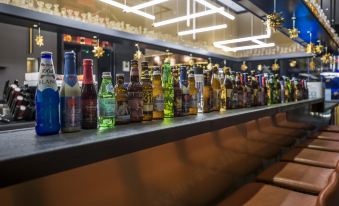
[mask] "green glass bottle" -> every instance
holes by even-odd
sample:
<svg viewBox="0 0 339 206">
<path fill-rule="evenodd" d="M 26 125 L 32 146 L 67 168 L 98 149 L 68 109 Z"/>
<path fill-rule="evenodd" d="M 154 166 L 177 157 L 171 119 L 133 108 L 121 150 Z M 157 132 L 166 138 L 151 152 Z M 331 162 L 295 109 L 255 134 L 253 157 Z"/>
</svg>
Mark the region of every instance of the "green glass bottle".
<svg viewBox="0 0 339 206">
<path fill-rule="evenodd" d="M 116 103 L 115 95 L 113 91 L 112 79 L 111 74 L 110 72 L 103 72 L 102 75 L 102 82 L 100 87 L 98 100 L 99 110 L 99 127 L 102 128 L 110 128 L 114 127 L 115 123 L 115 119 Z"/>
<path fill-rule="evenodd" d="M 174 110 L 173 106 L 174 98 L 174 94 L 173 81 L 172 70 L 169 61 L 165 61 L 165 62 L 162 67 L 162 84 L 164 96 L 164 117 L 166 118 L 170 118 L 174 117 Z"/>
</svg>

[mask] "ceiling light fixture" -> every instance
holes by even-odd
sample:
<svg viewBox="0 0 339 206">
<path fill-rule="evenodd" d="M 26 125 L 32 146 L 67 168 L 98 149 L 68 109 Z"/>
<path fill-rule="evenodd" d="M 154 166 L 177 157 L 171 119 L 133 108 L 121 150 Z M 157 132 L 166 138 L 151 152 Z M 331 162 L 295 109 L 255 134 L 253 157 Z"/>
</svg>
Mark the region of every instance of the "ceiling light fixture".
<svg viewBox="0 0 339 206">
<path fill-rule="evenodd" d="M 194 0 L 197 2 L 203 5 L 212 10 L 218 10 L 217 13 L 218 13 L 232 20 L 236 19 L 235 18 L 234 16 L 227 12 L 223 10 L 219 10 L 220 9 L 216 6 L 210 3 L 205 0 Z"/>
<path fill-rule="evenodd" d="M 227 28 L 227 24 L 221 24 L 223 25 L 218 25 L 207 27 L 201 28 L 190 30 L 178 32 L 178 35 L 181 36 L 188 35 L 196 33 L 206 32 L 216 30 L 223 29 Z"/>
<path fill-rule="evenodd" d="M 125 11 L 129 11 L 133 13 L 144 17 L 149 19 L 154 20 L 155 18 L 156 17 L 145 12 L 139 10 L 120 3 L 112 0 L 99 0 L 102 2 L 110 5 L 121 9 Z"/>
<path fill-rule="evenodd" d="M 158 27 L 166 25 L 183 21 L 190 19 L 201 17 L 209 15 L 216 13 L 217 13 L 217 11 L 211 10 L 207 10 L 205 11 L 196 13 L 179 17 L 178 17 L 171 19 L 166 20 L 159 22 L 154 23 L 153 25 L 154 27 Z M 224 10 L 223 6 L 217 9 L 220 10 Z"/>
<path fill-rule="evenodd" d="M 217 48 L 223 49 L 224 51 L 228 52 L 230 51 L 235 52 L 243 50 L 247 50 L 254 49 L 272 47 L 276 45 L 273 43 L 266 43 L 262 41 L 259 40 L 263 39 L 267 39 L 270 38 L 272 33 L 270 28 L 268 25 L 266 31 L 267 33 L 263 35 L 262 35 L 246 37 L 228 40 L 214 42 L 213 45 Z M 254 45 L 245 46 L 237 47 L 232 47 L 224 46 L 230 44 L 245 42 L 248 42 L 248 40 L 256 44 Z"/>
<path fill-rule="evenodd" d="M 169 0 L 151 0 L 151 1 L 140 4 L 130 7 L 132 9 L 138 10 L 153 6 L 167 1 Z M 131 12 L 131 10 L 129 9 L 125 10 L 123 11 L 125 12 Z"/>
</svg>

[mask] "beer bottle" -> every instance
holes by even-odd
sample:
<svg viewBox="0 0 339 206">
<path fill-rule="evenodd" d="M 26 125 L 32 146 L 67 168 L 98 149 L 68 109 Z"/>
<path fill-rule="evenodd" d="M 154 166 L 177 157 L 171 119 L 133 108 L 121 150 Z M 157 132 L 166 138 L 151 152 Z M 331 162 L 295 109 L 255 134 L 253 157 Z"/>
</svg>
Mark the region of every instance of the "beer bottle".
<svg viewBox="0 0 339 206">
<path fill-rule="evenodd" d="M 182 91 L 182 112 L 183 116 L 189 115 L 189 107 L 190 101 L 188 85 L 187 74 L 187 70 L 186 66 L 182 66 L 184 65 L 180 66 L 180 87 Z"/>
<path fill-rule="evenodd" d="M 174 115 L 175 117 L 179 117 L 182 116 L 182 105 L 183 107 L 182 100 L 182 91 L 180 87 L 179 78 L 179 72 L 177 68 L 173 68 L 172 73 L 173 71 L 173 80 L 174 98 L 174 105 L 173 103 Z"/>
<path fill-rule="evenodd" d="M 151 121 L 153 118 L 153 91 L 152 84 L 148 70 L 145 70 L 143 75 L 141 79 L 142 90 L 143 96 L 143 121 Z"/>
<path fill-rule="evenodd" d="M 154 68 L 153 75 L 153 119 L 163 119 L 164 117 L 164 96 L 163 92 L 162 83 L 161 77 L 160 68 Z"/>
<path fill-rule="evenodd" d="M 113 128 L 115 124 L 115 114 L 116 106 L 115 95 L 113 91 L 112 79 L 111 72 L 103 72 L 102 75 L 102 80 L 99 92 L 98 104 L 99 106 L 99 127 L 102 128 Z"/>
<path fill-rule="evenodd" d="M 174 100 L 174 93 L 173 82 L 172 69 L 168 60 L 163 64 L 162 84 L 164 95 L 164 117 L 166 118 L 170 118 L 174 117 L 174 110 L 173 106 Z"/>
<path fill-rule="evenodd" d="M 76 58 L 74 52 L 65 52 L 65 58 L 64 77 L 62 86 L 60 92 L 61 127 L 62 132 L 75 132 L 80 131 L 81 127 L 81 92 L 80 87 L 78 82 L 76 66 Z"/>
<path fill-rule="evenodd" d="M 198 107 L 198 112 L 203 112 L 203 97 L 204 79 L 203 71 L 202 67 L 196 65 L 196 66 L 193 67 L 194 74 L 195 80 L 195 86 L 198 90 L 198 101 L 197 99 Z"/>
<path fill-rule="evenodd" d="M 52 53 L 50 52 L 41 52 L 41 60 L 39 74 L 39 79 L 35 97 L 36 115 L 36 124 L 35 129 L 37 135 L 51 135 L 56 134 L 60 131 L 59 114 L 59 96 L 58 89 L 55 77 L 55 73 L 53 64 Z"/>
<path fill-rule="evenodd" d="M 139 81 L 138 61 L 134 60 L 131 61 L 130 82 L 128 86 L 128 102 L 130 114 L 130 118 L 131 122 L 141 122 L 143 119 L 143 98 L 142 87 Z"/>
<path fill-rule="evenodd" d="M 94 85 L 93 78 L 93 60 L 89 59 L 84 59 L 83 62 L 83 79 L 81 95 L 81 105 L 82 109 L 81 111 L 82 115 L 82 119 L 81 124 L 83 129 L 96 129 L 97 127 L 97 94 L 96 89 Z"/>
<path fill-rule="evenodd" d="M 221 85 L 218 76 L 218 71 L 219 73 L 218 67 L 214 66 L 212 69 L 212 73 L 211 86 L 213 91 L 212 100 L 212 111 L 219 111 L 220 109 L 220 95 Z"/>
<path fill-rule="evenodd" d="M 116 124 L 126 124 L 130 122 L 130 115 L 128 107 L 128 92 L 124 85 L 125 81 L 124 80 L 124 74 L 122 73 L 118 74 L 116 74 L 116 84 L 114 89 L 116 97 L 116 118 L 115 120 Z"/>
<path fill-rule="evenodd" d="M 212 110 L 212 106 L 213 90 L 211 84 L 211 71 L 207 70 L 205 70 L 203 71 L 204 79 L 203 96 L 203 112 L 206 113 L 211 112 Z"/>
<path fill-rule="evenodd" d="M 188 77 L 188 82 L 189 102 L 189 115 L 197 115 L 198 111 L 198 90 L 195 86 L 196 81 L 195 80 L 195 75 L 193 74 L 189 74 Z"/>
</svg>

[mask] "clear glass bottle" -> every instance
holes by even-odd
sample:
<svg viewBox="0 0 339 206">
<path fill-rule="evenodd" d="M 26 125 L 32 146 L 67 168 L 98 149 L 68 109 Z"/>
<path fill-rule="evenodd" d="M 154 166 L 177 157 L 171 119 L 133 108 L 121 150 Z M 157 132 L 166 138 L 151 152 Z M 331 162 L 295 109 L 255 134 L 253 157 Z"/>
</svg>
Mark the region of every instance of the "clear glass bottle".
<svg viewBox="0 0 339 206">
<path fill-rule="evenodd" d="M 164 96 L 163 92 L 162 83 L 161 77 L 160 68 L 154 68 L 153 75 L 153 79 L 152 84 L 153 82 L 153 119 L 163 119 L 164 117 Z"/>
<path fill-rule="evenodd" d="M 201 113 L 203 112 L 203 97 L 204 79 L 203 71 L 202 67 L 198 66 L 194 66 L 193 68 L 195 79 L 195 86 L 198 90 L 198 101 L 197 99 L 198 107 L 198 112 Z"/>
<path fill-rule="evenodd" d="M 99 115 L 99 128 L 113 128 L 115 124 L 115 123 L 116 101 L 114 92 L 113 91 L 112 79 L 111 72 L 103 72 L 102 75 L 102 80 L 101 85 L 99 91 L 98 99 Z"/>
<path fill-rule="evenodd" d="M 65 59 L 64 76 L 63 82 L 60 91 L 60 105 L 61 129 L 63 133 L 72 132 L 76 132 L 81 130 L 81 91 L 77 77 L 76 62 L 75 52 L 65 52 L 64 59 Z"/>
<path fill-rule="evenodd" d="M 128 102 L 130 114 L 130 118 L 131 122 L 141 122 L 143 119 L 143 96 L 142 87 L 139 80 L 139 76 L 138 61 L 134 60 L 131 61 L 130 82 L 128 86 Z"/>
<path fill-rule="evenodd" d="M 116 74 L 116 84 L 114 89 L 116 97 L 116 124 L 126 124 L 130 122 L 130 113 L 128 107 L 128 93 L 127 89 L 124 85 L 125 81 L 124 80 L 124 74 L 122 73 L 118 74 Z"/>
</svg>

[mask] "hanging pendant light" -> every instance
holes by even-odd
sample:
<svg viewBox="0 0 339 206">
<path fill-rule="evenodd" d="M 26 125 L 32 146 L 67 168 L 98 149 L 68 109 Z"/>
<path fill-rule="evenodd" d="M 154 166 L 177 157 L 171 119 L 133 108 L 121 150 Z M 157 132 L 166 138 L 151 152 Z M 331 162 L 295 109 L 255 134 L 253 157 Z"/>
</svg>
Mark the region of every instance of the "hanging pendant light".
<svg viewBox="0 0 339 206">
<path fill-rule="evenodd" d="M 291 39 L 295 39 L 298 38 L 300 31 L 295 27 L 295 23 L 296 19 L 295 12 L 294 13 L 293 18 L 292 16 L 293 25 L 292 29 L 288 29 L 289 35 L 289 36 Z"/>
<path fill-rule="evenodd" d="M 284 22 L 284 17 L 283 19 L 282 14 L 281 12 L 277 12 L 276 9 L 276 0 L 274 0 L 274 12 L 270 14 L 269 14 L 266 16 L 268 25 L 269 25 L 271 29 L 275 32 L 281 27 Z"/>
</svg>

